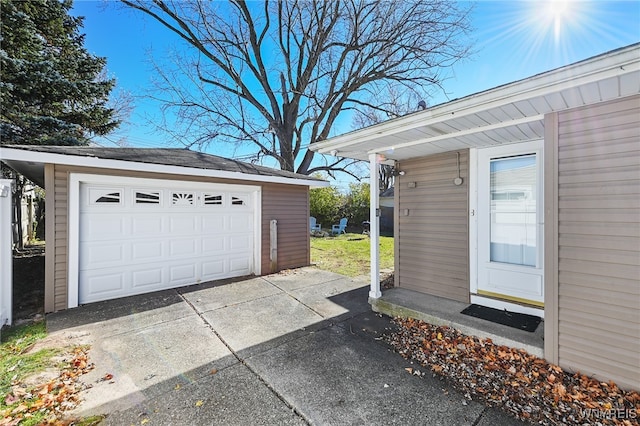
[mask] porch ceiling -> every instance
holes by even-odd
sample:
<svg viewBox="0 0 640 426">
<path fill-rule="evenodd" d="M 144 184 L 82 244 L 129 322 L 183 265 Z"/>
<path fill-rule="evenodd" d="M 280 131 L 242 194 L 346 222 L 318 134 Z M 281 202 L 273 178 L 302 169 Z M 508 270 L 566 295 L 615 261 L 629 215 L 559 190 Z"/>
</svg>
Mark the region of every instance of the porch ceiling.
<svg viewBox="0 0 640 426">
<path fill-rule="evenodd" d="M 483 147 L 535 140 L 544 138 L 544 114 L 602 102 L 640 93 L 640 43 L 561 68 L 440 105 L 366 128 L 329 139 L 311 146 L 311 150 L 343 157 L 368 160 L 370 154 L 380 154 L 387 160 L 402 160 L 456 150 Z"/>
</svg>

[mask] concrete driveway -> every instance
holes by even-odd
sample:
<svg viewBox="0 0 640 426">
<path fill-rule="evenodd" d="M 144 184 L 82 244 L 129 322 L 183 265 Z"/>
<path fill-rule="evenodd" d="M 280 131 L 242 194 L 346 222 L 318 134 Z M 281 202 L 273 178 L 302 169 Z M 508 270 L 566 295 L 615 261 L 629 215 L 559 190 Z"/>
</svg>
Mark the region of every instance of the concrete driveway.
<svg viewBox="0 0 640 426">
<path fill-rule="evenodd" d="M 500 411 L 466 399 L 438 377 L 419 378 L 404 371 L 410 364 L 392 351 L 379 337 L 392 327 L 390 319 L 373 313 L 367 303 L 368 283 L 310 267 L 267 276 L 222 281 L 88 305 L 46 316 L 51 337 L 78 344 L 91 344 L 89 355 L 96 368 L 82 378 L 91 388 L 81 394 L 84 401 L 74 413 L 81 415 L 108 414 L 105 425 L 213 425 L 282 425 L 372 425 L 509 425 L 521 423 Z M 103 380 L 107 374 L 114 376 L 109 380 Z"/>
</svg>

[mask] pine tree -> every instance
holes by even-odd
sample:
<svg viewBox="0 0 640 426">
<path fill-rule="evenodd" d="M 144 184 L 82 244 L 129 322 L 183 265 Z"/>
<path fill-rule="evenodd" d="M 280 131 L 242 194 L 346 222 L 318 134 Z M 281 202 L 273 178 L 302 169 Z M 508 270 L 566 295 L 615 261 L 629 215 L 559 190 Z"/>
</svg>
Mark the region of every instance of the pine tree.
<svg viewBox="0 0 640 426">
<path fill-rule="evenodd" d="M 20 144 L 87 145 L 91 136 L 107 134 L 119 125 L 107 103 L 116 80 L 104 78 L 106 59 L 90 54 L 84 46 L 84 35 L 80 33 L 84 18 L 69 16 L 72 1 L 44 0 L 18 1 L 0 0 L 1 31 L 0 54 L 0 144 Z"/>
</svg>

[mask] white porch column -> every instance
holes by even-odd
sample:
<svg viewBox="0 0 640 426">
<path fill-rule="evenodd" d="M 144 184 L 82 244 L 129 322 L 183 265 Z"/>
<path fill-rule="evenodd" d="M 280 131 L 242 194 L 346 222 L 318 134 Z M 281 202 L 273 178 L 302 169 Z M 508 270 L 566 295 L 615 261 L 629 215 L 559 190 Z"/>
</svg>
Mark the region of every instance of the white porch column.
<svg viewBox="0 0 640 426">
<path fill-rule="evenodd" d="M 369 297 L 376 299 L 381 297 L 379 266 L 379 188 L 378 173 L 377 154 L 369 154 L 370 182 L 370 275 L 370 288 Z"/>
<path fill-rule="evenodd" d="M 0 328 L 4 325 L 11 325 L 12 319 L 12 232 L 11 228 L 12 212 L 12 180 L 2 179 L 0 182 Z"/>
</svg>

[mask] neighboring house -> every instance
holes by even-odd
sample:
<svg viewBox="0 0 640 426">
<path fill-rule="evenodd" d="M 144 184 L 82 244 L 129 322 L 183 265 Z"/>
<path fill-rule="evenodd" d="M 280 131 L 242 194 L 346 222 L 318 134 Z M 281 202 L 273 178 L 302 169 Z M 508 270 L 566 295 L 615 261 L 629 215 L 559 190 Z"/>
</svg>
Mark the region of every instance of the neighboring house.
<svg viewBox="0 0 640 426">
<path fill-rule="evenodd" d="M 378 191 L 376 164 L 381 159 L 402 172 L 396 179 L 395 286 L 402 289 L 544 317 L 544 355 L 549 362 L 605 380 L 612 379 L 622 387 L 638 389 L 640 382 L 640 44 L 634 44 L 599 56 L 311 145 L 311 150 L 369 161 L 371 170 L 372 240 L 378 239 L 375 223 Z M 371 303 L 381 297 L 378 273 L 377 244 L 372 244 Z"/>
<path fill-rule="evenodd" d="M 45 311 L 52 312 L 88 303 L 243 275 L 259 275 L 310 264 L 309 231 L 309 187 L 329 185 L 323 181 L 303 175 L 240 162 L 184 149 L 151 149 L 8 145 L 0 147 L 0 159 L 46 190 L 46 232 Z M 277 220 L 277 247 L 271 247 L 271 223 Z"/>
<path fill-rule="evenodd" d="M 394 187 L 391 187 L 380 193 L 379 199 L 380 213 L 380 229 L 387 231 L 394 231 Z"/>
</svg>

